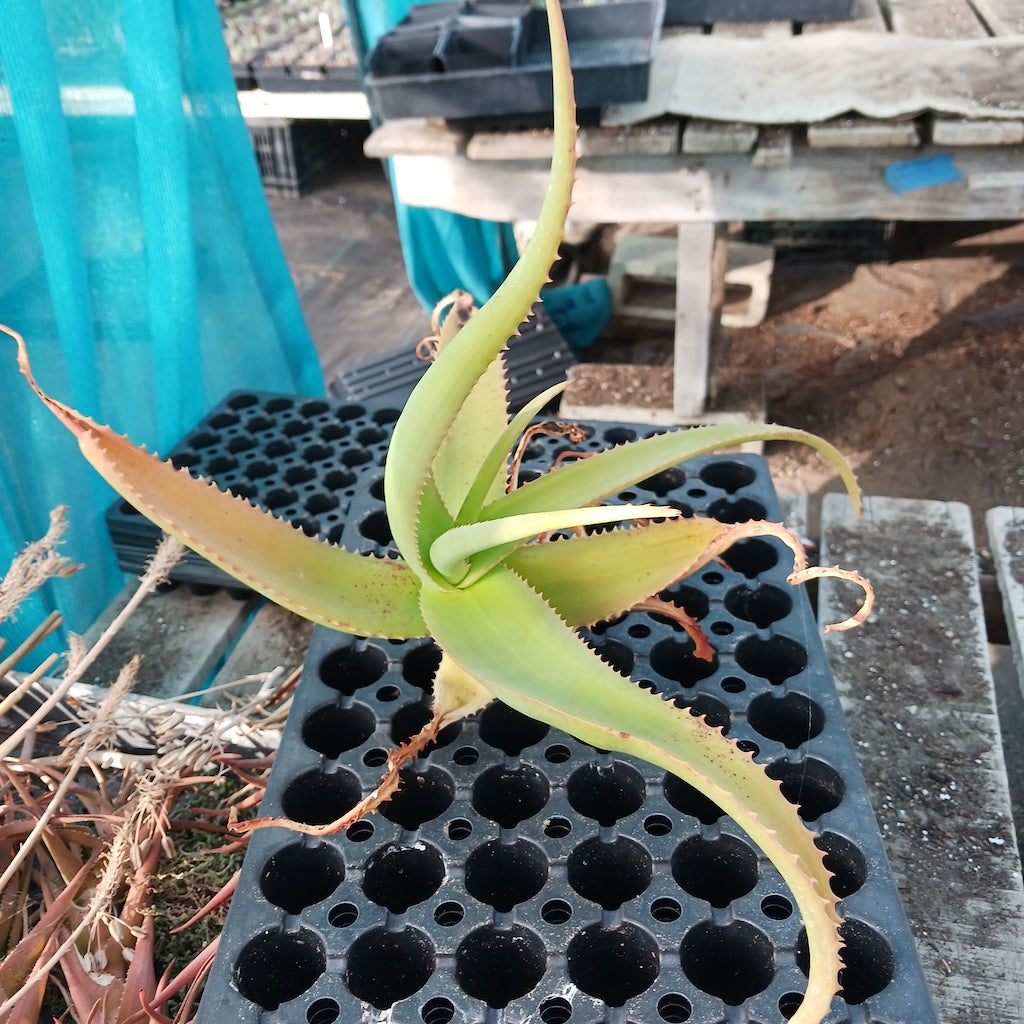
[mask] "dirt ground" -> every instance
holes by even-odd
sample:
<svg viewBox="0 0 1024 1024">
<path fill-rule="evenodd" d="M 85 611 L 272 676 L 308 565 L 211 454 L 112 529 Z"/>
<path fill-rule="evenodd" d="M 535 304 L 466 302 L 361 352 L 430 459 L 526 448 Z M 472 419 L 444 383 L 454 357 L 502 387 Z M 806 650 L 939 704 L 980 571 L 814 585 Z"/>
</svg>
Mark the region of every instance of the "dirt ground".
<svg viewBox="0 0 1024 1024">
<path fill-rule="evenodd" d="M 866 492 L 878 495 L 964 501 L 972 508 L 979 548 L 985 549 L 984 512 L 997 504 L 1024 505 L 1024 228 L 1013 226 L 971 234 L 956 241 L 915 238 L 913 257 L 867 264 L 778 260 L 773 277 L 768 315 L 759 327 L 725 332 L 713 350 L 712 401 L 718 409 L 746 408 L 761 402 L 769 420 L 807 429 L 830 439 L 851 461 Z M 778 490 L 815 496 L 840 487 L 827 465 L 811 452 L 789 444 L 767 450 Z M 670 364 L 671 341 L 619 344 L 613 340 L 596 348 L 591 358 Z"/>
<path fill-rule="evenodd" d="M 761 380 L 769 418 L 811 430 L 833 441 L 852 460 L 866 493 L 963 501 L 972 508 L 977 531 L 988 508 L 999 504 L 1024 505 L 1024 248 L 1015 243 L 1021 231 L 1003 231 L 972 239 L 940 255 L 885 264 L 807 268 L 782 264 L 776 270 L 768 319 L 757 328 L 733 332 L 723 343 L 716 369 L 719 404 L 728 403 L 730 391 L 749 384 L 752 376 Z M 828 470 L 811 454 L 789 447 L 769 453 L 779 490 L 814 492 L 831 488 Z"/>
</svg>

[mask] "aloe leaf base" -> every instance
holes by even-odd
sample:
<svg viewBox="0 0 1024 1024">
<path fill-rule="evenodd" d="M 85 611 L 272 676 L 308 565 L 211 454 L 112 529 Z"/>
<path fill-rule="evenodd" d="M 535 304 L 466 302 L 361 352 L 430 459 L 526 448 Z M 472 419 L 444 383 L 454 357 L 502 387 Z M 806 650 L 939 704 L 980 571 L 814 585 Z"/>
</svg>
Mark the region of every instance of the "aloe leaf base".
<svg viewBox="0 0 1024 1024">
<path fill-rule="evenodd" d="M 781 878 L 737 827 L 694 791 L 639 759 L 605 754 L 494 702 L 476 718 L 452 725 L 414 769 L 395 802 L 341 834 L 320 838 L 274 828 L 254 832 L 199 1021 L 310 1022 L 388 1019 L 398 1024 L 493 1021 L 499 1024 L 690 1021 L 712 1024 L 742 1018 L 769 1024 L 790 1018 L 806 985 L 801 921 Z M 757 537 L 664 594 L 697 618 L 716 652 L 711 663 L 694 657 L 687 634 L 654 613 L 635 612 L 583 635 L 612 665 L 751 745 L 821 839 L 841 902 L 847 946 L 844 997 L 835 999 L 828 1021 L 927 1024 L 934 1016 L 805 595 L 785 582 L 790 557 L 780 542 Z M 387 750 L 423 725 L 439 651 L 430 640 L 365 640 L 317 628 L 262 811 L 318 825 L 334 819 L 376 786 Z M 729 454 L 696 459 L 644 482 L 621 500 L 669 503 L 730 518 L 780 515 L 762 459 Z M 377 467 L 367 464 L 348 511 L 346 544 L 379 555 L 389 548 Z M 651 429 L 628 424 L 589 424 L 590 450 L 622 442 Z M 526 475 L 545 468 L 567 444 L 560 438 L 537 438 L 523 463 Z"/>
</svg>

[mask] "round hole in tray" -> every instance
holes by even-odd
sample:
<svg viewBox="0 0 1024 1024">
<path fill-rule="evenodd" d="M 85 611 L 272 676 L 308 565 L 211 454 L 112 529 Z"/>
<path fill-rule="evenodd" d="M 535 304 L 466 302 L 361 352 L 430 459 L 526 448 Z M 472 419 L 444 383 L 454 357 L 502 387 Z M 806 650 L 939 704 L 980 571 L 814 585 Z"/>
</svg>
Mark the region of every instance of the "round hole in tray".
<svg viewBox="0 0 1024 1024">
<path fill-rule="evenodd" d="M 417 701 L 403 705 L 392 716 L 390 731 L 392 739 L 396 746 L 401 746 L 417 735 L 432 718 L 431 709 L 421 702 Z M 423 749 L 423 754 L 450 745 L 462 732 L 463 722 L 459 720 L 452 723 L 442 729 L 436 739 L 427 744 Z"/>
<path fill-rule="evenodd" d="M 290 505 L 297 500 L 297 496 L 294 490 L 288 487 L 277 487 L 269 490 L 263 497 L 261 502 L 267 509 L 272 510 Z"/>
<path fill-rule="evenodd" d="M 682 907 L 678 901 L 670 897 L 660 897 L 652 902 L 650 910 L 651 916 L 656 920 L 662 923 L 671 923 L 679 919 L 682 913 Z"/>
<path fill-rule="evenodd" d="M 793 903 L 786 897 L 777 893 L 772 893 L 762 899 L 761 906 L 762 913 L 771 920 L 779 921 L 788 919 L 793 913 Z"/>
<path fill-rule="evenodd" d="M 316 1000 L 306 1010 L 306 1024 L 335 1024 L 340 1015 L 340 1007 L 337 1001 L 327 996 Z"/>
<path fill-rule="evenodd" d="M 319 674 L 321 681 L 330 687 L 350 697 L 361 688 L 377 682 L 388 669 L 388 657 L 381 648 L 370 644 L 359 646 L 352 644 L 331 650 L 319 663 Z"/>
<path fill-rule="evenodd" d="M 637 486 L 660 497 L 664 497 L 671 491 L 683 486 L 686 480 L 686 473 L 677 467 L 671 467 L 639 482 Z"/>
<path fill-rule="evenodd" d="M 775 971 L 774 953 L 771 940 L 762 930 L 742 919 L 735 919 L 725 924 L 703 921 L 693 926 L 685 935 L 680 946 L 680 963 L 688 979 L 698 988 L 732 1006 L 736 1006 L 767 988 L 772 982 Z"/>
<path fill-rule="evenodd" d="M 703 467 L 699 473 L 700 478 L 708 485 L 731 494 L 743 487 L 747 486 L 755 481 L 757 475 L 755 469 L 748 464 L 743 462 L 723 459 L 710 462 Z"/>
<path fill-rule="evenodd" d="M 724 692 L 732 694 L 742 693 L 746 688 L 746 681 L 738 677 L 730 676 L 722 679 L 719 684 Z"/>
<path fill-rule="evenodd" d="M 621 675 L 628 676 L 632 670 L 634 663 L 634 654 L 631 648 L 626 644 L 610 638 L 605 638 L 598 644 L 594 648 L 599 658 Z"/>
<path fill-rule="evenodd" d="M 383 475 L 376 478 L 366 487 L 371 496 L 377 500 L 381 501 L 385 501 L 384 480 Z"/>
<path fill-rule="evenodd" d="M 290 442 L 283 439 L 274 439 L 264 446 L 263 452 L 269 458 L 279 458 L 294 452 L 295 446 Z"/>
<path fill-rule="evenodd" d="M 637 434 L 635 430 L 625 427 L 612 427 L 603 431 L 604 440 L 613 446 L 624 444 L 633 441 L 637 440 Z"/>
<path fill-rule="evenodd" d="M 371 821 L 361 820 L 352 824 L 346 831 L 346 838 L 350 841 L 356 843 L 366 842 L 372 838 L 375 832 L 375 827 Z"/>
<path fill-rule="evenodd" d="M 709 504 L 706 515 L 722 523 L 731 524 L 762 520 L 766 517 L 767 511 L 761 503 L 746 497 L 729 499 L 720 499 Z"/>
<path fill-rule="evenodd" d="M 337 928 L 345 928 L 350 927 L 358 920 L 359 914 L 359 909 L 355 904 L 346 901 L 336 905 L 329 910 L 328 915 L 328 923 Z"/>
<path fill-rule="evenodd" d="M 302 457 L 305 461 L 310 463 L 323 461 L 334 454 L 334 450 L 331 445 L 320 443 L 313 443 L 302 450 Z"/>
<path fill-rule="evenodd" d="M 364 865 L 363 892 L 368 899 L 395 914 L 403 914 L 411 907 L 426 901 L 437 892 L 445 878 L 444 862 L 438 848 L 421 840 L 414 845 L 404 845 L 394 842 L 383 845 L 372 853 Z"/>
<path fill-rule="evenodd" d="M 260 433 L 269 430 L 275 426 L 275 421 L 271 418 L 265 415 L 257 414 L 249 419 L 245 425 L 247 431 L 251 433 Z"/>
<path fill-rule="evenodd" d="M 235 986 L 244 998 L 268 1011 L 276 1010 L 280 1004 L 295 998 L 310 988 L 326 970 L 326 955 L 322 941 L 314 931 L 305 927 L 286 932 L 276 928 L 263 930 L 248 941 L 239 953 L 233 969 Z"/>
<path fill-rule="evenodd" d="M 540 912 L 542 918 L 547 924 L 560 925 L 567 923 L 572 917 L 573 911 L 571 904 L 562 899 L 555 898 L 547 900 L 542 906 Z"/>
<path fill-rule="evenodd" d="M 724 833 L 714 837 L 696 836 L 684 840 L 674 851 L 671 861 L 672 874 L 678 885 L 691 895 L 708 902 L 716 908 L 723 908 L 753 890 L 758 880 L 757 856 L 752 847 L 737 837 Z"/>
<path fill-rule="evenodd" d="M 266 412 L 271 413 L 281 412 L 292 409 L 293 404 L 293 400 L 286 396 L 275 396 L 266 400 L 263 407 Z"/>
<path fill-rule="evenodd" d="M 667 993 L 658 1000 L 657 1011 L 660 1019 L 670 1024 L 684 1024 L 692 1017 L 692 1004 L 684 995 L 677 993 Z"/>
<path fill-rule="evenodd" d="M 479 737 L 489 746 L 494 746 L 511 757 L 517 757 L 528 746 L 541 741 L 548 733 L 551 728 L 544 722 L 540 722 L 511 708 L 500 700 L 495 700 L 486 707 L 480 715 L 479 724 Z"/>
<path fill-rule="evenodd" d="M 703 498 L 707 496 L 707 491 L 701 487 L 689 487 L 686 492 L 689 497 L 697 499 Z"/>
<path fill-rule="evenodd" d="M 795 762 L 777 761 L 767 766 L 766 774 L 780 782 L 783 795 L 792 803 L 796 804 L 801 818 L 811 822 L 839 806 L 845 793 L 845 785 L 840 774 L 828 764 L 816 758 L 806 758 Z"/>
<path fill-rule="evenodd" d="M 750 579 L 774 567 L 779 562 L 779 552 L 771 542 L 760 538 L 748 538 L 739 541 L 729 547 L 722 557 L 722 561 L 731 569 Z"/>
<path fill-rule="evenodd" d="M 328 403 L 321 399 L 313 399 L 303 403 L 299 408 L 300 415 L 310 417 L 321 415 L 330 411 L 330 407 Z"/>
<path fill-rule="evenodd" d="M 643 825 L 645 832 L 653 836 L 662 836 L 670 834 L 673 828 L 673 822 L 668 816 L 656 813 L 650 815 L 644 819 Z"/>
<path fill-rule="evenodd" d="M 233 413 L 227 412 L 222 412 L 211 416 L 208 422 L 211 428 L 218 430 L 224 430 L 230 427 L 237 425 L 239 421 L 239 417 Z"/>
<path fill-rule="evenodd" d="M 556 764 L 561 764 L 567 762 L 572 756 L 572 751 L 566 744 L 556 743 L 547 747 L 544 752 L 544 757 L 549 763 Z"/>
<path fill-rule="evenodd" d="M 372 461 L 374 456 L 373 452 L 369 450 L 360 448 L 354 448 L 346 451 L 341 454 L 341 461 L 347 466 L 351 468 L 366 464 Z"/>
<path fill-rule="evenodd" d="M 273 463 L 264 459 L 250 462 L 245 469 L 245 473 L 248 478 L 252 480 L 257 480 L 265 478 L 272 475 L 276 472 L 276 468 Z"/>
<path fill-rule="evenodd" d="M 840 898 L 845 898 L 863 887 L 868 878 L 868 868 L 865 856 L 852 840 L 834 831 L 825 831 L 816 837 L 816 843 L 825 853 L 824 864 L 832 874 L 830 885 L 834 894 Z"/>
<path fill-rule="evenodd" d="M 395 423 L 400 415 L 400 410 L 392 408 L 385 408 L 374 411 L 371 418 L 376 423 L 383 425 L 387 425 Z"/>
<path fill-rule="evenodd" d="M 821 733 L 825 723 L 825 715 L 820 705 L 807 696 L 796 691 L 789 691 L 784 694 L 774 692 L 762 694 L 753 700 L 748 709 L 748 722 L 762 736 L 783 743 L 788 749 L 795 749 Z"/>
<path fill-rule="evenodd" d="M 288 437 L 301 437 L 307 434 L 312 430 L 312 426 L 307 420 L 301 419 L 292 420 L 284 424 L 283 429 L 283 433 Z"/>
<path fill-rule="evenodd" d="M 285 816 L 297 822 L 314 825 L 327 824 L 339 818 L 358 803 L 362 794 L 361 785 L 357 776 L 347 769 L 339 768 L 329 774 L 317 768 L 306 772 L 291 780 L 285 790 L 282 800 L 282 806 Z"/>
<path fill-rule="evenodd" d="M 284 478 L 286 482 L 293 485 L 303 483 L 313 479 L 316 475 L 315 470 L 308 466 L 302 465 L 296 465 L 287 469 L 284 474 Z"/>
<path fill-rule="evenodd" d="M 319 522 L 314 518 L 307 516 L 292 520 L 293 525 L 299 528 L 309 537 L 315 537 L 320 531 L 321 527 Z"/>
<path fill-rule="evenodd" d="M 332 470 L 324 476 L 323 482 L 325 487 L 332 491 L 340 491 L 350 487 L 355 483 L 357 478 L 355 474 L 347 470 Z M 308 474 L 304 479 L 310 479 L 315 475 L 315 471 L 306 467 Z"/>
<path fill-rule="evenodd" d="M 348 949 L 345 983 L 355 997 L 372 1005 L 379 1010 L 389 1009 L 394 1003 L 411 996 L 421 989 L 433 974 L 436 963 L 435 949 L 428 935 L 419 929 L 409 926 L 395 930 L 379 926 L 362 933 Z"/>
<path fill-rule="evenodd" d="M 341 853 L 328 843 L 320 842 L 310 845 L 298 840 L 276 851 L 267 861 L 262 870 L 259 883 L 262 893 L 270 902 L 291 914 L 297 914 L 306 908 L 322 901 L 332 894 L 345 878 L 345 864 Z"/>
<path fill-rule="evenodd" d="M 480 774 L 474 784 L 472 794 L 472 805 L 478 813 L 505 828 L 514 828 L 521 822 L 537 814 L 549 800 L 550 788 L 547 778 L 533 765 L 521 764 L 514 769 L 501 765 L 493 765 Z"/>
<path fill-rule="evenodd" d="M 197 449 L 201 449 L 211 447 L 219 443 L 220 437 L 215 433 L 208 431 L 199 431 L 189 436 L 186 443 L 192 448 Z"/>
<path fill-rule="evenodd" d="M 256 396 L 250 393 L 242 392 L 231 396 L 227 401 L 228 408 L 235 410 L 247 408 L 257 404 L 258 400 Z"/>
<path fill-rule="evenodd" d="M 422 1007 L 420 1013 L 423 1024 L 450 1024 L 455 1015 L 455 1007 L 451 1000 L 444 997 L 436 997 L 429 1000 Z"/>
<path fill-rule="evenodd" d="M 536 933 L 520 923 L 503 928 L 493 924 L 487 924 L 472 931 L 460 943 L 455 954 L 455 976 L 460 987 L 469 995 L 496 1009 L 503 1009 L 513 1000 L 529 993 L 543 977 L 547 964 L 547 957 L 544 943 Z"/>
<path fill-rule="evenodd" d="M 478 762 L 480 755 L 479 750 L 475 747 L 467 745 L 457 748 L 452 755 L 452 761 L 461 766 L 470 766 Z"/>
<path fill-rule="evenodd" d="M 442 927 L 453 927 L 461 923 L 465 915 L 465 910 L 464 906 L 456 901 L 445 901 L 435 908 L 433 916 L 435 923 Z"/>
<path fill-rule="evenodd" d="M 870 925 L 856 918 L 846 917 L 840 927 L 840 932 L 844 945 L 843 956 L 844 966 L 841 974 L 842 996 L 849 1004 L 858 1005 L 883 991 L 892 981 L 895 969 L 895 958 L 891 947 L 886 939 Z M 809 964 L 806 934 L 802 929 L 797 943 L 796 956 L 797 964 L 806 976 Z"/>
<path fill-rule="evenodd" d="M 665 797 L 674 808 L 685 814 L 696 818 L 702 823 L 708 825 L 715 823 L 722 817 L 723 811 L 709 798 L 685 781 L 671 774 L 667 774 L 664 779 L 663 789 Z"/>
<path fill-rule="evenodd" d="M 673 702 L 677 707 L 689 709 L 694 715 L 703 717 L 709 726 L 728 733 L 731 726 L 731 714 L 725 704 L 719 700 L 707 694 L 701 693 L 691 698 L 688 694 L 674 698 Z"/>
<path fill-rule="evenodd" d="M 320 429 L 319 434 L 320 439 L 325 442 L 331 442 L 343 439 L 351 433 L 350 428 L 344 425 L 336 423 L 328 423 Z"/>
<path fill-rule="evenodd" d="M 779 1012 L 785 1020 L 790 1020 L 796 1013 L 799 1008 L 802 1004 L 804 997 L 803 993 L 799 992 L 786 992 L 779 998 L 778 1003 Z"/>
<path fill-rule="evenodd" d="M 627 631 L 629 636 L 635 639 L 643 639 L 649 636 L 651 631 L 650 627 L 640 623 L 637 623 L 630 625 Z"/>
<path fill-rule="evenodd" d="M 455 795 L 454 781 L 448 773 L 436 765 L 430 765 L 421 772 L 406 768 L 399 773 L 403 783 L 397 793 L 381 808 L 380 813 L 388 820 L 406 830 L 412 831 L 443 814 L 453 802 Z"/>
<path fill-rule="evenodd" d="M 348 404 L 335 409 L 335 417 L 340 421 L 344 422 L 365 416 L 367 411 L 364 406 L 357 404 Z"/>
<path fill-rule="evenodd" d="M 544 833 L 548 838 L 555 839 L 561 839 L 566 837 L 572 832 L 572 824 L 570 820 L 561 816 L 553 816 L 546 819 L 543 823 L 543 829 Z"/>
<path fill-rule="evenodd" d="M 387 763 L 388 757 L 388 751 L 380 747 L 375 747 L 366 751 L 362 758 L 362 762 L 365 766 L 373 768 L 382 767 Z"/>
<path fill-rule="evenodd" d="M 305 745 L 330 759 L 336 759 L 344 752 L 358 747 L 372 735 L 376 726 L 376 717 L 370 708 L 358 701 L 347 707 L 341 707 L 335 703 L 324 706 L 309 714 L 303 721 L 301 735 Z"/>
<path fill-rule="evenodd" d="M 363 428 L 355 437 L 362 446 L 371 446 L 387 439 L 389 435 L 388 431 L 378 426 Z"/>
<path fill-rule="evenodd" d="M 391 544 L 393 539 L 389 521 L 385 511 L 381 509 L 372 512 L 362 518 L 358 524 L 359 533 L 368 539 L 381 546 L 387 546 Z"/>
<path fill-rule="evenodd" d="M 736 662 L 743 669 L 776 685 L 780 684 L 803 671 L 807 664 L 807 653 L 805 648 L 795 640 L 780 634 L 764 638 L 754 635 L 743 638 L 737 644 L 735 651 Z"/>
<path fill-rule="evenodd" d="M 711 624 L 708 631 L 717 636 L 729 636 L 734 630 L 733 624 L 723 621 L 718 621 Z"/>
<path fill-rule="evenodd" d="M 644 929 L 630 921 L 622 921 L 619 925 L 611 927 L 593 924 L 577 933 L 567 947 L 567 968 L 570 979 L 585 993 L 613 1007 L 622 1006 L 629 999 L 647 990 L 657 979 L 660 967 L 658 946 L 654 938 Z"/>
<path fill-rule="evenodd" d="M 314 515 L 321 515 L 337 508 L 339 504 L 338 500 L 334 495 L 321 492 L 312 495 L 306 500 L 305 505 L 307 512 Z"/>
<path fill-rule="evenodd" d="M 691 617 L 698 620 L 702 620 L 708 615 L 710 608 L 709 598 L 706 593 L 695 587 L 684 584 L 675 584 L 664 591 L 659 595 L 665 600 L 681 608 Z M 678 629 L 682 629 L 678 624 L 671 620 L 659 616 L 655 613 L 650 613 L 657 621 L 668 622 Z"/>
<path fill-rule="evenodd" d="M 473 830 L 473 825 L 468 819 L 462 818 L 455 818 L 446 823 L 444 831 L 447 838 L 452 841 L 461 841 L 471 837 Z"/>
<path fill-rule="evenodd" d="M 401 669 L 405 681 L 425 691 L 429 691 L 432 686 L 433 679 L 440 664 L 442 653 L 440 647 L 430 641 L 413 647 L 403 655 Z"/>
<path fill-rule="evenodd" d="M 722 583 L 725 577 L 722 573 L 716 570 L 705 572 L 701 575 L 701 580 L 706 584 L 710 586 L 715 586 Z"/>
<path fill-rule="evenodd" d="M 715 653 L 710 661 L 698 658 L 694 655 L 695 645 L 688 636 L 685 640 L 666 639 L 658 642 L 651 649 L 649 656 L 650 667 L 663 677 L 685 686 L 690 686 L 712 675 L 718 669 L 718 657 Z"/>
<path fill-rule="evenodd" d="M 465 889 L 476 899 L 492 907 L 500 913 L 510 912 L 514 907 L 536 896 L 542 889 L 548 879 L 548 860 L 541 848 L 527 839 L 521 837 L 509 843 L 491 840 L 476 848 L 466 859 L 464 877 Z"/>
<path fill-rule="evenodd" d="M 591 762 L 576 769 L 569 778 L 567 784 L 567 797 L 571 806 L 579 813 L 595 820 L 601 825 L 610 826 L 638 810 L 643 804 L 646 793 L 645 781 L 640 772 L 627 763 L 616 760 L 610 765 L 601 765 Z"/>
<path fill-rule="evenodd" d="M 571 1019 L 573 1011 L 571 1003 L 563 997 L 555 996 L 544 1000 L 539 1007 L 539 1016 L 542 1024 L 566 1024 Z"/>
<path fill-rule="evenodd" d="M 391 684 L 380 687 L 376 692 L 376 699 L 382 703 L 390 703 L 398 700 L 401 695 L 401 691 L 399 687 Z"/>
<path fill-rule="evenodd" d="M 653 875 L 653 862 L 651 856 L 643 846 L 628 837 L 621 835 L 608 843 L 598 837 L 592 837 L 577 845 L 567 860 L 566 870 L 568 883 L 580 896 L 600 905 L 606 910 L 617 910 L 626 902 L 642 894 L 650 885 Z"/>
<path fill-rule="evenodd" d="M 223 474 L 231 471 L 237 468 L 238 464 L 237 460 L 227 455 L 218 455 L 208 461 L 205 468 L 207 473 L 211 475 Z"/>
<path fill-rule="evenodd" d="M 257 442 L 252 438 L 245 434 L 231 438 L 227 445 L 228 451 L 235 454 L 251 450 L 255 447 Z"/>
<path fill-rule="evenodd" d="M 173 466 L 177 468 L 186 468 L 197 465 L 201 460 L 199 455 L 193 451 L 183 451 L 171 455 L 170 460 Z"/>
<path fill-rule="evenodd" d="M 732 588 L 725 594 L 724 601 L 725 608 L 737 618 L 751 622 L 759 628 L 764 629 L 788 615 L 792 608 L 792 597 L 780 588 L 769 584 L 760 583 L 752 587 L 746 583 Z"/>
</svg>

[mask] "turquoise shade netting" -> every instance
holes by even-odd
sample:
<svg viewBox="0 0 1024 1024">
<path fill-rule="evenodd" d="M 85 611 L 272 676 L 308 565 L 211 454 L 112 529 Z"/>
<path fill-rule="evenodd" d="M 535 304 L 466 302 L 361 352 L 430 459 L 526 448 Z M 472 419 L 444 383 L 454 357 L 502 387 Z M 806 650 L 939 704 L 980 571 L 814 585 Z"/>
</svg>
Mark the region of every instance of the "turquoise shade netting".
<svg viewBox="0 0 1024 1024">
<path fill-rule="evenodd" d="M 0 320 L 25 335 L 38 379 L 56 397 L 150 448 L 165 452 L 231 390 L 244 388 L 323 395 L 323 379 L 266 203 L 245 124 L 240 114 L 214 0 L 14 0 L 0 28 Z M 84 632 L 124 583 L 114 558 L 103 515 L 115 495 L 81 456 L 72 437 L 37 400 L 16 368 L 14 342 L 0 336 L 0 574 L 26 542 L 44 535 L 51 507 L 68 505 L 70 523 L 62 550 L 85 569 L 45 587 L 0 628 L 9 653 L 51 609 L 59 608 L 70 630 Z M 44 650 L 61 650 L 59 637 Z"/>
<path fill-rule="evenodd" d="M 512 224 L 480 220 L 441 210 L 406 206 L 395 193 L 394 202 L 407 276 L 414 293 L 425 308 L 430 311 L 439 300 L 457 288 L 469 292 L 479 305 L 486 301 L 501 283 L 516 260 L 516 244 Z M 401 20 L 411 8 L 429 0 L 355 0 L 363 38 L 368 52 L 381 36 Z"/>
</svg>

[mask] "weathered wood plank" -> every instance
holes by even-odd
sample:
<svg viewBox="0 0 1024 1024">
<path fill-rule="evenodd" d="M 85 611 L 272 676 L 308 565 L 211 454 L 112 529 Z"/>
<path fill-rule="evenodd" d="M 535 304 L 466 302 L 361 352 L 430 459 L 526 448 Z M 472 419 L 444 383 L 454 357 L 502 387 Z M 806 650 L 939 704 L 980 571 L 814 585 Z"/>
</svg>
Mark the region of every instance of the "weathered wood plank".
<svg viewBox="0 0 1024 1024">
<path fill-rule="evenodd" d="M 747 153 L 751 150 L 758 138 L 758 129 L 757 125 L 735 122 L 722 122 L 695 118 L 688 121 L 683 130 L 682 139 L 682 151 L 686 154 L 738 154 Z"/>
<path fill-rule="evenodd" d="M 722 301 L 725 264 L 725 241 L 718 224 L 712 221 L 693 223 L 683 223 L 678 226 L 674 348 L 673 392 L 673 412 L 681 420 L 697 416 L 703 412 L 708 394 L 708 379 L 710 368 L 710 349 L 718 326 Z"/>
<path fill-rule="evenodd" d="M 599 157 L 612 155 L 622 157 L 644 157 L 674 155 L 679 151 L 680 125 L 676 120 L 664 120 L 643 125 L 612 127 L 587 127 L 578 129 L 576 150 L 578 158 Z M 551 130 L 535 130 L 523 132 L 476 132 L 465 145 L 468 159 L 485 161 L 534 160 L 550 160 L 553 153 L 553 136 Z"/>
<path fill-rule="evenodd" d="M 833 220 L 837 219 L 930 220 L 1024 219 L 1024 196 L 1018 188 L 969 189 L 966 180 L 897 194 L 885 183 L 884 170 L 888 163 L 945 152 L 927 144 L 915 149 L 860 150 L 855 161 L 846 150 L 818 150 L 794 145 L 792 165 L 785 171 L 757 168 L 746 155 L 685 156 L 644 159 L 596 158 L 577 167 L 573 213 L 580 221 L 632 223 L 712 220 Z M 513 221 L 534 218 L 545 194 L 548 168 L 543 162 L 492 162 L 485 166 L 462 157 L 397 157 L 394 162 L 399 198 L 409 204 L 449 209 L 486 220 Z M 1017 172 L 1024 163 L 1023 147 L 967 147 L 956 155 L 956 165 L 963 176 L 1004 171 Z"/>
<path fill-rule="evenodd" d="M 760 168 L 781 167 L 789 167 L 792 161 L 793 151 L 793 132 L 790 128 L 779 126 L 768 126 L 760 129 L 754 152 L 751 159 L 753 166 Z"/>
<path fill-rule="evenodd" d="M 987 653 L 969 509 L 960 504 L 869 497 L 862 518 L 854 519 L 846 497 L 826 495 L 822 515 L 822 562 L 859 568 L 873 581 L 879 601 L 875 612 L 859 631 L 824 634 L 825 646 L 926 975 L 941 1020 L 963 1024 L 1024 1020 L 1024 986 L 1018 964 L 1024 943 L 1024 894 Z M 850 610 L 849 585 L 821 582 L 818 618 L 834 622 Z"/>
<path fill-rule="evenodd" d="M 1017 145 L 1024 141 L 1024 120 L 1006 120 L 935 117 L 932 122 L 931 139 L 937 145 L 962 146 Z"/>
<path fill-rule="evenodd" d="M 304 660 L 313 628 L 312 623 L 268 601 L 263 600 L 211 683 L 208 692 L 199 700 L 202 706 L 224 705 L 234 697 L 248 697 L 254 692 L 252 684 L 233 687 L 225 685 L 252 675 L 282 668 L 286 674 L 300 666 Z"/>
<path fill-rule="evenodd" d="M 906 147 L 919 145 L 920 135 L 916 123 L 911 120 L 878 119 L 850 116 L 809 125 L 807 129 L 807 142 L 813 148 L 859 148 Z"/>
<path fill-rule="evenodd" d="M 985 28 L 970 3 L 965 0 L 889 0 L 890 17 L 894 33 L 944 39 L 963 39 L 987 35 Z"/>
<path fill-rule="evenodd" d="M 1022 692 L 1024 692 L 1024 509 L 1001 506 L 988 511 L 986 518 L 990 549 L 995 563 L 996 572 L 1013 659 Z"/>
<path fill-rule="evenodd" d="M 467 136 L 465 132 L 452 129 L 440 121 L 417 118 L 388 120 L 374 130 L 363 144 L 363 152 L 368 158 L 385 159 L 396 151 L 418 155 L 448 156 L 457 154 L 465 148 Z"/>
<path fill-rule="evenodd" d="M 255 596 L 238 598 L 223 590 L 201 595 L 192 594 L 184 586 L 165 594 L 155 594 L 147 597 L 84 676 L 82 682 L 106 687 L 114 680 L 122 665 L 137 653 L 144 656 L 134 689 L 137 693 L 164 698 L 173 698 L 202 689 L 218 662 L 242 630 L 254 605 Z M 86 642 L 91 644 L 124 606 L 136 588 L 130 582 L 86 634 Z"/>
</svg>

